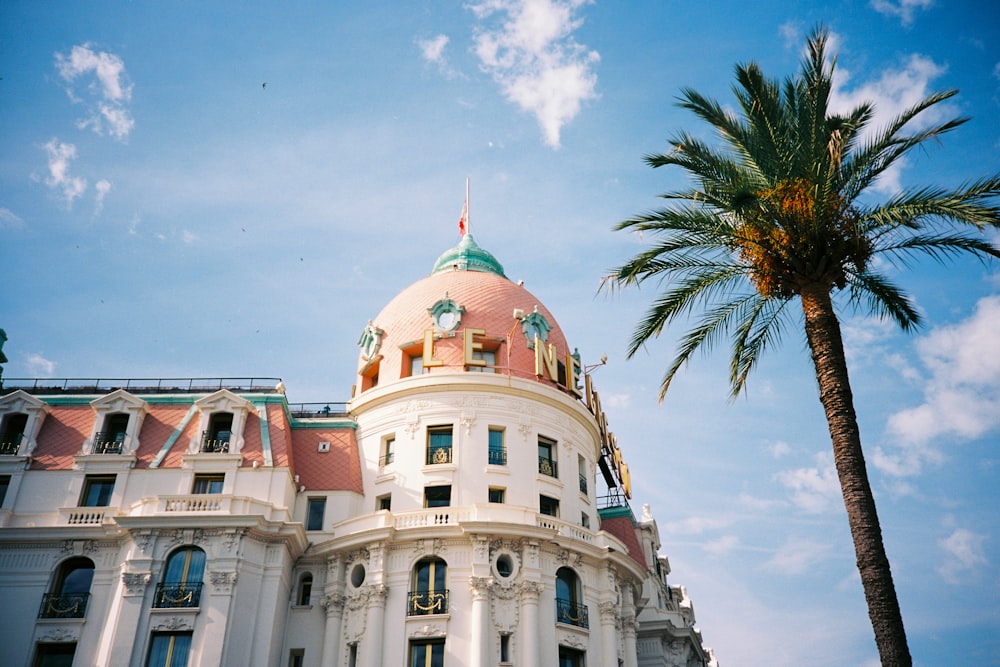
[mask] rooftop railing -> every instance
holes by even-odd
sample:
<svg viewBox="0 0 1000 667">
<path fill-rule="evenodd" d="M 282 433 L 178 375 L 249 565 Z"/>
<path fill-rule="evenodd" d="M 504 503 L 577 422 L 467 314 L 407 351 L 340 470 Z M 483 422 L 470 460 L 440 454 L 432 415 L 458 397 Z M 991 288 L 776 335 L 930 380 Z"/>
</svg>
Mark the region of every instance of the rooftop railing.
<svg viewBox="0 0 1000 667">
<path fill-rule="evenodd" d="M 271 393 L 277 391 L 277 385 L 281 382 L 281 378 L 265 378 L 246 377 L 242 378 L 134 378 L 127 379 L 115 378 L 5 378 L 0 394 L 7 394 L 19 389 L 31 394 L 86 394 L 107 393 L 119 389 L 141 394 L 180 393 L 200 393 L 213 392 L 224 388 L 237 393 Z"/>
</svg>

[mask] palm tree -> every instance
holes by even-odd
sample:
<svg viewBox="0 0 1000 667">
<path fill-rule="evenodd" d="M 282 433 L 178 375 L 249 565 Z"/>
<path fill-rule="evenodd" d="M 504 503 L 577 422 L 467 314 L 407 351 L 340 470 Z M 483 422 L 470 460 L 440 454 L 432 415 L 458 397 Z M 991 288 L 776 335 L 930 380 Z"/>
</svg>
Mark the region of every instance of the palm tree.
<svg viewBox="0 0 1000 667">
<path fill-rule="evenodd" d="M 728 112 L 716 101 L 684 88 L 678 104 L 718 131 L 722 146 L 714 147 L 682 131 L 670 141 L 671 151 L 644 158 L 653 167 L 676 165 L 689 172 L 693 187 L 661 195 L 673 203 L 617 224 L 616 229 L 644 232 L 655 237 L 652 245 L 607 275 L 602 287 L 613 290 L 654 279 L 666 286 L 634 330 L 628 349 L 629 358 L 674 320 L 696 314 L 695 326 L 680 339 L 677 353 L 661 382 L 661 401 L 675 375 L 696 350 L 726 338 L 732 343 L 730 375 L 732 397 L 738 396 L 765 349 L 777 344 L 795 312 L 788 305 L 801 302 L 805 332 L 815 370 L 874 634 L 883 665 L 912 664 L 864 459 L 834 296 L 843 294 L 842 302 L 894 320 L 905 332 L 920 324 L 920 315 L 903 291 L 878 270 L 877 255 L 903 265 L 916 252 L 940 261 L 969 253 L 984 260 L 1000 254 L 981 234 L 983 228 L 1000 226 L 1000 175 L 971 182 L 952 190 L 931 186 L 907 190 L 880 202 L 870 195 L 871 185 L 910 150 L 963 124 L 968 118 L 959 118 L 910 132 L 911 121 L 958 92 L 950 91 L 930 96 L 878 129 L 870 128 L 876 109 L 868 102 L 840 115 L 829 109 L 835 62 L 826 58 L 827 31 L 820 26 L 809 37 L 800 72 L 782 83 L 765 77 L 755 63 L 737 66 L 734 90 L 739 112 Z"/>
</svg>

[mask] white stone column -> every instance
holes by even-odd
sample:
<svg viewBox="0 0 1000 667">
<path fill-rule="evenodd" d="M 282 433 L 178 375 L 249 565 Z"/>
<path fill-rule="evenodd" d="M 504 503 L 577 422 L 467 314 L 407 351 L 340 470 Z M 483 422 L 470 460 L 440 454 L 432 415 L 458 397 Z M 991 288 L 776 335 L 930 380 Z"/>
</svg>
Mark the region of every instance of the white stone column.
<svg viewBox="0 0 1000 667">
<path fill-rule="evenodd" d="M 346 598 L 342 593 L 332 593 L 325 596 L 321 601 L 321 605 L 325 608 L 326 618 L 323 643 L 320 663 L 321 667 L 333 666 L 338 664 L 344 606 Z"/>
<path fill-rule="evenodd" d="M 388 589 L 384 584 L 378 584 L 367 587 L 367 621 L 364 641 L 363 642 L 365 667 L 382 667 L 382 650 L 385 630 L 384 623 L 385 607 Z"/>
<path fill-rule="evenodd" d="M 618 610 L 617 605 L 612 602 L 603 602 L 600 606 L 600 621 L 601 629 L 603 665 L 609 665 L 613 667 L 618 666 L 618 636 L 617 632 L 618 618 Z"/>
<path fill-rule="evenodd" d="M 521 627 L 521 664 L 528 666 L 537 666 L 541 664 L 539 648 L 539 639 L 541 631 L 538 612 L 539 598 L 544 586 L 541 582 L 527 581 L 522 584 L 521 599 L 522 620 Z"/>
<path fill-rule="evenodd" d="M 637 635 L 637 628 L 636 609 L 634 603 L 634 589 L 629 585 L 622 585 L 622 629 L 624 644 L 624 667 L 638 667 L 637 645 L 636 641 Z"/>
<path fill-rule="evenodd" d="M 129 664 L 134 646 L 137 640 L 137 630 L 146 608 L 144 601 L 146 592 L 151 576 L 150 572 L 134 572 L 126 571 L 121 574 L 122 583 L 120 599 L 113 602 L 109 622 L 115 626 L 113 632 L 106 632 L 106 637 L 113 637 L 111 646 L 102 646 L 99 653 L 97 664 Z M 126 567 L 130 564 L 126 561 Z"/>
<path fill-rule="evenodd" d="M 469 665 L 487 665 L 489 661 L 487 651 L 490 644 L 490 629 L 488 620 L 489 587 L 492 582 L 491 578 L 479 577 L 472 577 L 470 581 L 472 592 L 471 620 L 470 654 Z"/>
</svg>

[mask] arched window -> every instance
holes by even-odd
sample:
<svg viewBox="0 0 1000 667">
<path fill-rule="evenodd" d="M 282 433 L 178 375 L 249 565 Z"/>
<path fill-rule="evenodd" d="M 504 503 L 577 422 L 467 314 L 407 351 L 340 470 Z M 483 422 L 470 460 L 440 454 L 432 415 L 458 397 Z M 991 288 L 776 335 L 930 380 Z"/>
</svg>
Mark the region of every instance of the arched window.
<svg viewBox="0 0 1000 667">
<path fill-rule="evenodd" d="M 233 413 L 229 412 L 216 412 L 210 416 L 208 430 L 204 433 L 202 451 L 214 453 L 228 453 L 233 427 Z"/>
<path fill-rule="evenodd" d="M 74 557 L 63 562 L 57 570 L 49 592 L 44 596 L 39 614 L 40 618 L 83 618 L 85 613 L 90 594 L 90 589 L 94 571 L 94 563 L 87 557 Z"/>
<path fill-rule="evenodd" d="M 158 583 L 153 607 L 163 608 L 184 607 L 199 607 L 205 564 L 205 552 L 198 547 L 188 546 L 174 551 L 167 560 L 162 582 Z"/>
<path fill-rule="evenodd" d="M 438 558 L 426 558 L 421 560 L 415 565 L 412 576 L 411 589 L 408 598 L 408 615 L 413 616 L 448 613 L 447 567 L 446 563 Z"/>
<path fill-rule="evenodd" d="M 306 573 L 302 574 L 299 580 L 299 584 L 297 589 L 296 604 L 300 606 L 307 606 L 311 604 L 311 594 L 313 582 L 313 575 L 307 571 Z"/>
<path fill-rule="evenodd" d="M 561 567 L 556 574 L 556 617 L 558 622 L 565 623 L 581 627 L 589 627 L 588 610 L 584 604 L 580 582 L 575 572 L 570 567 Z"/>
</svg>

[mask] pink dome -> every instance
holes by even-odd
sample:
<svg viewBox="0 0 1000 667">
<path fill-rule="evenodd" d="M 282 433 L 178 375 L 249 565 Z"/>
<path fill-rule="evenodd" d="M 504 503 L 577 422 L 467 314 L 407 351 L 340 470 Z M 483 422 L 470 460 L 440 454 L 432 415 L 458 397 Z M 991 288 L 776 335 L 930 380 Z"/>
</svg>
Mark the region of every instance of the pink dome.
<svg viewBox="0 0 1000 667">
<path fill-rule="evenodd" d="M 402 291 L 370 323 L 365 335 L 374 335 L 378 340 L 377 348 L 369 347 L 366 355 L 364 336 L 360 342 L 363 349 L 359 366 L 359 387 L 363 390 L 375 385 L 383 385 L 411 375 L 411 359 L 424 353 L 426 330 L 433 330 L 433 360 L 439 360 L 441 365 L 423 369 L 425 373 L 465 373 L 465 329 L 483 330 L 473 338 L 482 348 L 490 367 L 497 373 L 510 374 L 524 378 L 535 378 L 534 334 L 537 329 L 545 346 L 554 345 L 560 365 L 564 364 L 566 355 L 571 351 L 561 330 L 551 312 L 529 291 L 506 278 L 498 262 L 466 235 L 457 248 L 448 251 L 439 259 L 432 274 Z M 435 316 L 444 310 L 452 316 L 437 320 Z"/>
</svg>

